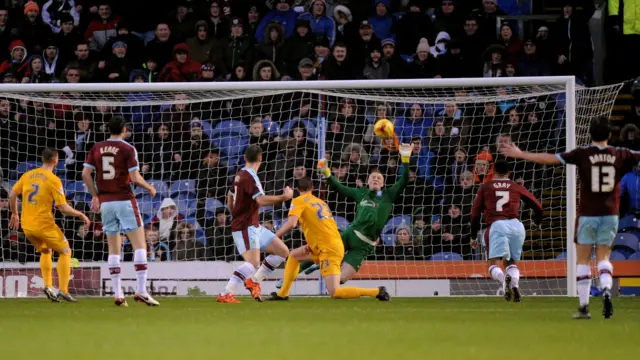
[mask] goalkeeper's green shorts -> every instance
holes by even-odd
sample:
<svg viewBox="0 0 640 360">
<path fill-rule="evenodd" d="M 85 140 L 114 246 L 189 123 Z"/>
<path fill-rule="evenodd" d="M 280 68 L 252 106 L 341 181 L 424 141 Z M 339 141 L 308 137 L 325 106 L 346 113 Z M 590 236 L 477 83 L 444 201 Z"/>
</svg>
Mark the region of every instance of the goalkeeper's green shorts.
<svg viewBox="0 0 640 360">
<path fill-rule="evenodd" d="M 343 242 L 345 250 L 345 255 L 342 261 L 352 266 L 357 272 L 366 258 L 375 253 L 375 247 L 370 244 L 363 241 L 357 236 L 355 234 L 351 228 L 347 228 L 344 232 L 341 233 L 341 238 Z"/>
</svg>

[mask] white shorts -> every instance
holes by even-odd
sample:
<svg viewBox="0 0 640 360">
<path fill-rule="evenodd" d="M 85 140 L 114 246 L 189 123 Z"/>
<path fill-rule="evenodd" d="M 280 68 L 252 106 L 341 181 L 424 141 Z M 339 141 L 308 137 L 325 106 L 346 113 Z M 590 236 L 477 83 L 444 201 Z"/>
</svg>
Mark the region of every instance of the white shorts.
<svg viewBox="0 0 640 360">
<path fill-rule="evenodd" d="M 265 251 L 267 246 L 271 243 L 276 236 L 274 233 L 261 226 L 250 226 L 250 227 L 241 231 L 236 231 L 232 232 L 233 239 L 239 254 L 242 254 L 248 250 L 253 249 L 260 249 L 261 251 Z"/>
<path fill-rule="evenodd" d="M 488 250 L 488 259 L 501 258 L 512 259 L 516 261 L 520 261 L 523 246 L 526 234 L 523 224 L 518 219 L 509 219 L 507 220 L 499 220 L 492 223 L 489 229 L 485 230 L 485 239 Z"/>
<path fill-rule="evenodd" d="M 103 231 L 108 235 L 115 235 L 122 232 L 127 233 L 137 229 L 143 225 L 143 221 L 141 216 L 139 210 L 136 200 L 132 200 L 104 202 L 100 204 L 101 218 L 103 226 Z"/>
</svg>

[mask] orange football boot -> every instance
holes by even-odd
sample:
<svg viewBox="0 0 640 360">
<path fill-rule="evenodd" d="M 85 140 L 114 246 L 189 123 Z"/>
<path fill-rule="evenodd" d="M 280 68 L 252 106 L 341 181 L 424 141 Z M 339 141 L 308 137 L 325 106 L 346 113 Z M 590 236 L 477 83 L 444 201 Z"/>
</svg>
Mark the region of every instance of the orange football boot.
<svg viewBox="0 0 640 360">
<path fill-rule="evenodd" d="M 254 281 L 250 278 L 246 280 L 245 285 L 246 289 L 250 292 L 253 299 L 259 302 L 262 302 L 263 300 L 261 296 L 261 288 L 259 283 Z"/>
<path fill-rule="evenodd" d="M 230 293 L 224 294 L 226 295 L 219 294 L 216 301 L 220 303 L 241 303 Z"/>
</svg>

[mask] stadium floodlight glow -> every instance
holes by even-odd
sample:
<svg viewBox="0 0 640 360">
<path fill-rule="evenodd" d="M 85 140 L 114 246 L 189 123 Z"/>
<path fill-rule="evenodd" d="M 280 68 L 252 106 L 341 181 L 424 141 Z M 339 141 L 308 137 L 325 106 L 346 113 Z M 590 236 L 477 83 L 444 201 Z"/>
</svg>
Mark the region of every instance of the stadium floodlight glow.
<svg viewBox="0 0 640 360">
<path fill-rule="evenodd" d="M 235 250 L 224 229 L 216 230 L 216 212 L 224 207 L 224 189 L 242 162 L 242 152 L 252 133 L 264 132 L 258 141 L 266 151 L 260 175 L 267 194 L 278 193 L 304 172 L 322 183 L 313 170 L 318 159 L 325 158 L 341 181 L 353 186 L 366 186 L 366 175 L 371 165 L 382 167 L 388 187 L 399 174 L 397 154 L 387 152 L 372 133 L 373 122 L 383 116 L 394 122 L 395 131 L 404 142 L 420 137 L 422 150 L 414 156 L 415 179 L 394 208 L 394 218 L 383 232 L 376 253 L 365 262 L 358 280 L 407 281 L 395 287 L 396 294 L 408 296 L 457 295 L 495 295 L 496 285 L 488 278 L 483 248 L 471 249 L 465 221 L 471 210 L 468 191 L 453 183 L 471 172 L 472 177 L 482 178 L 473 169 L 476 157 L 490 163 L 497 158 L 496 143 L 509 140 L 533 151 L 559 152 L 588 144 L 588 123 L 594 117 L 610 115 L 621 84 L 587 89 L 576 85 L 573 76 L 496 78 L 254 82 L 71 84 L 0 84 L 0 102 L 8 100 L 11 106 L 8 131 L 12 153 L 3 160 L 5 178 L 11 183 L 26 169 L 37 164 L 38 150 L 45 145 L 58 147 L 67 157 L 61 157 L 60 176 L 66 178 L 67 194 L 76 204 L 87 200 L 81 188 L 73 188 L 76 164 L 82 156 L 79 118 L 86 118 L 97 142 L 104 122 L 117 113 L 128 118 L 134 130 L 130 141 L 137 147 L 144 177 L 163 181 L 156 187 L 160 195 L 153 200 L 141 192 L 138 202 L 146 223 L 163 214 L 159 209 L 163 198 L 172 198 L 182 219 L 192 225 L 194 239 L 176 239 L 177 233 L 159 234 L 160 241 L 152 240 L 150 282 L 176 273 L 175 281 L 199 279 L 200 273 L 193 273 L 194 263 L 181 260 L 205 260 L 209 276 L 225 280 L 233 267 L 223 261 L 235 261 Z M 541 228 L 528 227 L 521 269 L 523 295 L 575 295 L 575 250 L 573 243 L 577 201 L 577 175 L 574 167 L 541 167 L 514 161 L 514 179 L 519 178 L 542 201 L 546 214 Z M 101 268 L 105 247 L 72 245 L 81 266 L 75 270 L 72 285 L 77 295 L 103 295 L 103 280 L 89 269 Z M 23 246 L 5 250 L 4 284 L 8 276 L 27 276 L 26 288 L 12 289 L 10 294 L 38 295 L 30 287 L 38 270 L 32 247 Z M 322 186 L 319 194 L 326 200 L 341 228 L 353 218 L 355 205 Z M 287 204 L 262 211 L 262 220 L 278 226 L 287 215 Z M 226 172 L 206 168 L 209 160 L 203 161 L 210 147 L 218 147 Z M 64 228 L 80 242 L 77 225 L 67 221 Z M 171 271 L 153 270 L 171 258 Z M 288 244 L 295 248 L 303 240 L 294 233 Z M 456 164 L 456 156 L 464 156 L 457 150 L 463 150 L 467 165 Z M 462 215 L 449 214 L 451 204 L 460 209 Z M 400 245 L 407 240 L 401 230 L 406 229 L 411 242 Z M 262 126 L 250 126 L 259 116 Z M 447 230 L 455 240 L 444 240 Z M 529 214 L 521 216 L 528 226 Z M 176 228 L 162 225 L 160 231 Z"/>
</svg>

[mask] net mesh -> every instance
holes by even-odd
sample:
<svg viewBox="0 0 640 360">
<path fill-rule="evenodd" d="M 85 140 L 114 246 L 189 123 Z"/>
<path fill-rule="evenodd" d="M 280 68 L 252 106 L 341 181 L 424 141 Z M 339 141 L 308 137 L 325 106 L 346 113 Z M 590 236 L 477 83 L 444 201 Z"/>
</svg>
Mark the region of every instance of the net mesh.
<svg viewBox="0 0 640 360">
<path fill-rule="evenodd" d="M 228 261 L 240 260 L 233 243 L 225 197 L 230 180 L 243 165 L 242 153 L 248 144 L 260 144 L 265 156 L 259 175 L 266 194 L 276 194 L 302 176 L 310 176 L 315 181 L 318 194 L 327 201 L 342 231 L 355 217 L 356 204 L 327 187 L 314 170 L 318 158 L 323 157 L 329 162 L 332 172 L 343 184 L 355 187 L 367 186 L 367 174 L 376 167 L 384 174 L 387 187 L 400 178 L 401 168 L 397 153 L 389 152 L 373 134 L 373 123 L 382 117 L 391 120 L 401 141 L 414 143 L 409 184 L 397 200 L 374 253 L 364 264 L 360 276 L 365 279 L 449 279 L 450 295 L 492 294 L 498 286 L 486 280 L 485 249 L 469 247 L 471 205 L 479 184 L 492 177 L 492 163 L 501 157 L 496 150 L 501 142 L 512 141 L 528 151 L 558 152 L 565 150 L 567 125 L 565 87 L 560 85 L 525 86 L 351 89 L 291 91 L 279 90 L 231 90 L 168 92 L 78 92 L 74 93 L 4 92 L 0 101 L 0 118 L 2 122 L 2 174 L 7 191 L 23 173 L 39 165 L 39 154 L 44 147 L 58 148 L 61 161 L 55 173 L 63 180 L 67 197 L 74 207 L 89 214 L 90 197 L 81 182 L 82 165 L 90 146 L 106 138 L 105 125 L 115 114 L 125 116 L 133 129 L 126 140 L 137 148 L 143 176 L 155 186 L 159 193 L 154 199 L 140 188 L 135 192 L 144 221 L 149 249 L 149 262 Z M 565 169 L 513 161 L 513 178 L 535 194 L 545 207 L 545 218 L 540 227 L 535 227 L 527 210 L 521 214 L 527 233 L 523 254 L 523 292 L 556 295 L 565 294 L 566 214 Z M 88 228 L 70 218 L 55 215 L 81 265 L 75 269 L 71 289 L 81 296 L 106 294 L 100 266 L 108 254 L 99 214 L 91 214 L 95 222 Z M 38 254 L 20 232 L 3 232 L 0 296 L 39 295 L 43 285 L 37 268 Z M 610 114 L 620 85 L 597 88 L 581 88 L 576 91 L 576 126 L 578 146 L 588 142 L 587 128 L 590 118 Z M 286 219 L 289 203 L 261 209 L 261 224 L 275 231 Z M 304 242 L 298 230 L 284 239 L 290 249 Z M 132 261 L 132 249 L 126 242 L 123 248 L 123 261 Z"/>
</svg>

